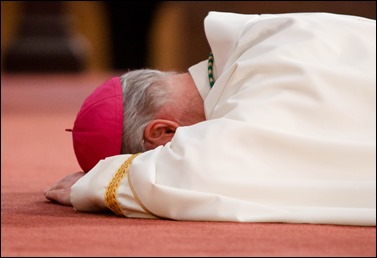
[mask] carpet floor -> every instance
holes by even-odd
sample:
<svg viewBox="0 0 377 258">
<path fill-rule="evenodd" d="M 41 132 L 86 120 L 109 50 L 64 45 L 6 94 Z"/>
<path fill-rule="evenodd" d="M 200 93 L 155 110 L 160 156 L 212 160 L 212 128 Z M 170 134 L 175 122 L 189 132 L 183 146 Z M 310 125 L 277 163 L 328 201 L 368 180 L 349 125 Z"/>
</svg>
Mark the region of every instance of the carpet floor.
<svg viewBox="0 0 377 258">
<path fill-rule="evenodd" d="M 44 198 L 43 191 L 64 176 L 80 170 L 73 151 L 71 136 L 65 129 L 72 128 L 74 119 L 85 97 L 97 86 L 114 74 L 65 74 L 55 75 L 1 74 L 1 257 L 54 256 L 165 256 L 272 256 L 301 257 L 312 256 L 376 257 L 376 227 L 271 223 L 200 222 L 119 218 L 109 213 L 93 214 L 77 212 L 72 208 L 51 203 Z"/>
</svg>

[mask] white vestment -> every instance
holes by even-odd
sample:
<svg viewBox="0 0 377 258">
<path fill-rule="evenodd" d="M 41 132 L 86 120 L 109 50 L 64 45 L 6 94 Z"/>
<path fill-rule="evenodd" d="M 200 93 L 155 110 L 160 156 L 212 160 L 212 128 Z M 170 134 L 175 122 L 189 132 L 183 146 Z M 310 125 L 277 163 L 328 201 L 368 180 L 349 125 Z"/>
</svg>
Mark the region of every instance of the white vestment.
<svg viewBox="0 0 377 258">
<path fill-rule="evenodd" d="M 207 60 L 190 67 L 189 71 L 204 101 L 206 121 L 191 126 L 179 127 L 170 143 L 143 153 L 134 159 L 125 176 L 120 178 L 115 197 L 122 214 L 128 217 L 206 221 L 271 222 L 359 225 L 376 225 L 376 21 L 360 17 L 322 13 L 306 13 L 251 15 L 215 12 L 210 12 L 204 22 L 205 32 L 214 56 L 214 70 L 215 84 L 211 90 L 208 80 Z M 109 209 L 105 197 L 109 184 L 121 165 L 131 156 L 127 154 L 107 158 L 101 161 L 72 187 L 71 198 L 74 208 L 80 211 L 94 212 Z"/>
</svg>

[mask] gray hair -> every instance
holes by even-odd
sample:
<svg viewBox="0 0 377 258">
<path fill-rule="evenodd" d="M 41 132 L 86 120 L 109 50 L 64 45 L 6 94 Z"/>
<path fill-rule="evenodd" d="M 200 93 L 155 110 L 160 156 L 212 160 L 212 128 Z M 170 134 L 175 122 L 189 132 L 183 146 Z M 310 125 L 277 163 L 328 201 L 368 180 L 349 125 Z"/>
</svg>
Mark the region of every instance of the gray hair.
<svg viewBox="0 0 377 258">
<path fill-rule="evenodd" d="M 121 153 L 126 154 L 132 154 L 144 151 L 144 132 L 145 128 L 150 121 L 152 121 L 157 113 L 164 104 L 170 100 L 170 95 L 166 86 L 167 77 L 177 73 L 173 72 L 165 72 L 149 69 L 140 69 L 138 70 L 130 71 L 121 76 L 120 79 L 122 85 L 124 109 L 123 129 L 122 146 Z"/>
</svg>

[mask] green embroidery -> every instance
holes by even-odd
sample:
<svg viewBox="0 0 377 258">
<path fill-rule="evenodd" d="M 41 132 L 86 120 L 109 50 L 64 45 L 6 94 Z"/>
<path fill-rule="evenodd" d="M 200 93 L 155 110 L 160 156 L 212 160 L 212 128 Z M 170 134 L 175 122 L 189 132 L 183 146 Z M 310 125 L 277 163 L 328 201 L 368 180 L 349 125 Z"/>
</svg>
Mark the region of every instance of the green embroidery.
<svg viewBox="0 0 377 258">
<path fill-rule="evenodd" d="M 214 57 L 212 53 L 212 51 L 209 55 L 208 62 L 208 69 L 209 83 L 211 88 L 212 88 L 215 82 L 215 80 L 213 74 L 213 69 Z"/>
</svg>

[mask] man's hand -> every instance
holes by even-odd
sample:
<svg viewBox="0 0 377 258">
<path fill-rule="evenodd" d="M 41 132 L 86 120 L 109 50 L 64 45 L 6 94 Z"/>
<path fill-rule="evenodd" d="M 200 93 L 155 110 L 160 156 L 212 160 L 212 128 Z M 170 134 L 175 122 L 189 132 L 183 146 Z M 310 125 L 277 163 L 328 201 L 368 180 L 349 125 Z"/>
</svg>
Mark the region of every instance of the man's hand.
<svg viewBox="0 0 377 258">
<path fill-rule="evenodd" d="M 60 180 L 53 186 L 49 189 L 44 192 L 45 197 L 51 201 L 58 203 L 63 205 L 72 206 L 71 199 L 70 201 L 71 186 L 79 179 L 86 174 L 83 172 L 77 172 L 70 175 L 66 176 Z"/>
</svg>

